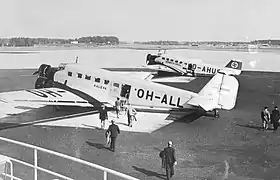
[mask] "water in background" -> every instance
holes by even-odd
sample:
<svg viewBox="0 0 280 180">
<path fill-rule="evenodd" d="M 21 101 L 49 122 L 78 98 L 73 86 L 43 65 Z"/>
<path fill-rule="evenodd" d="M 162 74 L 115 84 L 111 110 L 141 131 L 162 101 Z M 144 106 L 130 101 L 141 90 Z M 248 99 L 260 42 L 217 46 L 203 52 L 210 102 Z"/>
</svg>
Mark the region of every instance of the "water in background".
<svg viewBox="0 0 280 180">
<path fill-rule="evenodd" d="M 145 63 L 146 55 L 149 53 L 158 53 L 154 50 L 142 50 L 120 49 L 86 49 L 84 50 L 66 50 L 46 51 L 42 51 L 37 53 L 21 54 L 12 54 L 0 53 L 0 69 L 8 69 L 31 68 L 37 68 L 43 63 L 55 66 L 62 62 L 75 62 L 77 55 L 80 63 L 97 68 L 106 67 L 139 67 Z M 243 69 L 248 70 L 275 71 L 279 72 L 280 68 L 280 53 L 264 52 L 245 52 L 223 51 L 192 50 L 185 50 L 168 50 L 167 53 L 176 57 L 181 57 L 185 59 L 200 59 L 204 62 L 220 66 L 221 67 L 225 66 L 230 59 L 239 59 L 243 61 Z"/>
</svg>

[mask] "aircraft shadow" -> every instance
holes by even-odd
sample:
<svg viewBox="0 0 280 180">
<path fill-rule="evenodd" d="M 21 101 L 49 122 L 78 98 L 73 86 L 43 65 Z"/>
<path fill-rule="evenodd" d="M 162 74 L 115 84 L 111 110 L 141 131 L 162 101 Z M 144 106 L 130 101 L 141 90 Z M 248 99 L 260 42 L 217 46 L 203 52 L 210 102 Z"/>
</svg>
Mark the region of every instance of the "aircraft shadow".
<svg viewBox="0 0 280 180">
<path fill-rule="evenodd" d="M 190 114 L 183 116 L 179 117 L 175 115 L 175 116 L 171 114 L 172 115 L 170 115 L 165 119 L 174 119 L 175 122 L 179 122 L 190 123 L 198 119 L 203 116 L 203 114 L 195 113 L 190 113 Z"/>
<path fill-rule="evenodd" d="M 134 166 L 132 166 L 134 170 L 135 169 L 137 171 L 142 173 L 148 176 L 152 176 L 162 179 L 166 179 L 166 175 L 164 174 L 162 174 L 152 171 L 142 168 Z"/>
<path fill-rule="evenodd" d="M 237 126 L 247 128 L 255 129 L 261 131 L 263 131 L 263 128 L 260 126 L 252 125 L 248 124 L 244 125 L 240 124 L 236 124 Z M 272 128 L 268 128 L 267 130 L 274 130 Z"/>
<path fill-rule="evenodd" d="M 101 143 L 95 143 L 88 141 L 85 142 L 90 146 L 94 147 L 98 149 L 103 149 L 110 150 L 110 148 Z"/>
</svg>

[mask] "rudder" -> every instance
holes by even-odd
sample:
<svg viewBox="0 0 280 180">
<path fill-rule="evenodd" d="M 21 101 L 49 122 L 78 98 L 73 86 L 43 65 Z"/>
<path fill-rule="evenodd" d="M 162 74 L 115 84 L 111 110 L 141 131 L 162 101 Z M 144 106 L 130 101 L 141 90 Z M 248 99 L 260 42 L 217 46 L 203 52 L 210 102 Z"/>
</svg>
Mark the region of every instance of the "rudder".
<svg viewBox="0 0 280 180">
<path fill-rule="evenodd" d="M 235 107 L 237 94 L 238 92 L 239 84 L 236 78 L 235 77 L 226 75 L 222 73 L 217 73 L 202 89 L 198 94 L 199 95 L 191 99 L 188 103 L 189 104 L 202 107 L 205 111 L 208 111 L 216 109 L 221 109 L 230 110 Z"/>
</svg>

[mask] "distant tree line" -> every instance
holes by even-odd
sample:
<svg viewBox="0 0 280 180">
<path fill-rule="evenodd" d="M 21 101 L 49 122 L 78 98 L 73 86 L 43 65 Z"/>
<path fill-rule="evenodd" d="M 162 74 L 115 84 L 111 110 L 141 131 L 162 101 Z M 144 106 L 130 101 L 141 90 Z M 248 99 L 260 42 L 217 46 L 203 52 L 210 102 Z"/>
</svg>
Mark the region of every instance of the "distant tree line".
<svg viewBox="0 0 280 180">
<path fill-rule="evenodd" d="M 181 44 L 177 41 L 149 41 L 143 42 L 135 41 L 134 44 L 142 44 L 157 45 L 178 45 Z"/>
<path fill-rule="evenodd" d="M 280 40 L 256 40 L 251 42 L 253 43 L 251 44 L 260 44 L 275 45 L 280 45 Z"/>
<path fill-rule="evenodd" d="M 82 44 L 101 45 L 114 45 L 119 44 L 119 40 L 118 37 L 112 36 L 89 36 L 87 37 L 83 37 L 72 39 L 65 39 L 45 38 L 36 38 L 20 37 L 4 38 L 0 39 L 0 45 L 4 46 L 21 47 L 26 46 L 45 45 L 57 45 L 76 44 Z"/>
<path fill-rule="evenodd" d="M 194 42 L 188 41 L 149 41 L 143 42 L 135 41 L 134 44 L 141 44 L 158 45 L 200 45 L 204 44 L 213 45 L 224 45 L 226 44 L 230 45 L 234 45 L 247 44 L 250 42 L 231 42 L 215 41 L 192 41 Z"/>
<path fill-rule="evenodd" d="M 229 42 L 223 41 L 192 41 L 194 42 L 188 41 L 147 41 L 143 42 L 135 41 L 134 44 L 140 44 L 157 45 L 209 45 L 218 46 L 223 45 L 236 46 L 252 44 L 259 44 L 276 45 L 280 45 L 280 40 L 257 40 L 249 42 L 247 41 L 227 41 Z"/>
</svg>

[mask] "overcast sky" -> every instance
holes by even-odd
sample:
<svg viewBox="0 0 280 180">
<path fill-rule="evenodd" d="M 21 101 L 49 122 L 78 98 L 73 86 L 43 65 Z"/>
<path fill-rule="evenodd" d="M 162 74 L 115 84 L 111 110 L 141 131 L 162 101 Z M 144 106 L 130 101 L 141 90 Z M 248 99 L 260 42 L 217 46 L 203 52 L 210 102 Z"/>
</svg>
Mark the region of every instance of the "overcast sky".
<svg viewBox="0 0 280 180">
<path fill-rule="evenodd" d="M 109 35 L 114 35 L 125 41 L 165 40 L 194 41 L 210 40 L 233 41 L 243 41 L 247 39 L 252 40 L 257 39 L 280 38 L 280 25 L 279 21 L 280 13 L 279 9 L 280 5 L 280 0 L 0 0 L 1 5 L 0 14 L 0 37 L 26 36 L 31 37 L 44 37 L 69 38 L 86 36 Z"/>
</svg>

